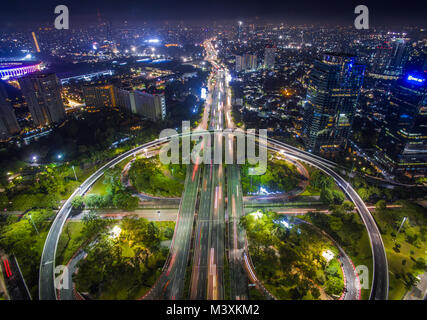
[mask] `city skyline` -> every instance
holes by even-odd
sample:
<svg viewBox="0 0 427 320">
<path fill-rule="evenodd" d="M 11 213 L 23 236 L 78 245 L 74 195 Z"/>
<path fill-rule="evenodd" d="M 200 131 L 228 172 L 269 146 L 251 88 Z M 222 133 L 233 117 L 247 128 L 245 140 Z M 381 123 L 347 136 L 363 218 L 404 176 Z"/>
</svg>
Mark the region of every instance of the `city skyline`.
<svg viewBox="0 0 427 320">
<path fill-rule="evenodd" d="M 279 21 L 292 24 L 342 24 L 347 25 L 351 24 L 355 17 L 354 8 L 361 3 L 356 1 L 346 2 L 331 0 L 324 2 L 309 0 L 304 2 L 268 0 L 261 2 L 253 0 L 249 1 L 217 1 L 213 3 L 202 2 L 193 0 L 181 2 L 167 0 L 163 2 L 164 7 L 170 10 L 161 10 L 156 3 L 148 2 L 139 2 L 128 0 L 119 3 L 107 1 L 93 1 L 89 3 L 78 0 L 74 0 L 61 3 L 68 6 L 73 22 L 73 15 L 75 23 L 72 27 L 76 27 L 81 23 L 87 23 L 100 18 L 115 22 L 119 25 L 125 21 L 133 23 L 164 21 L 185 21 L 201 23 L 216 20 L 237 20 L 246 19 L 263 21 L 268 20 L 277 22 Z M 410 0 L 402 7 L 399 1 L 389 1 L 386 6 L 375 1 L 369 1 L 364 3 L 369 9 L 372 17 L 371 24 L 376 27 L 383 25 L 391 27 L 413 25 L 425 26 L 425 20 L 422 13 L 426 8 L 425 4 Z M 29 3 L 25 1 L 20 1 L 20 10 L 16 10 L 14 3 L 5 3 L 2 7 L 4 14 L 3 27 L 21 28 L 28 24 L 54 22 L 54 9 L 57 3 L 51 0 L 40 3 Z"/>
</svg>

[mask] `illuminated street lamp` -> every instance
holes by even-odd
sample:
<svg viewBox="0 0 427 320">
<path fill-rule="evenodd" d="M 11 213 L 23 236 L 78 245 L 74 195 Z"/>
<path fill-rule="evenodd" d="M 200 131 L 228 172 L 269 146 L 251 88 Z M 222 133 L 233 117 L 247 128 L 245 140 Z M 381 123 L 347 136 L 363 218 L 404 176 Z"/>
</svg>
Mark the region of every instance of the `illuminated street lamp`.
<svg viewBox="0 0 427 320">
<path fill-rule="evenodd" d="M 120 227 L 121 226 L 115 225 L 117 226 L 114 226 L 110 234 L 111 236 L 111 238 L 116 239 L 120 234 L 122 230 Z"/>
<path fill-rule="evenodd" d="M 38 230 L 32 219 L 31 213 L 28 214 L 29 219 L 34 227 L 38 235 L 40 235 Z"/>
<path fill-rule="evenodd" d="M 73 165 L 72 168 L 72 169 L 74 173 L 75 178 L 76 182 L 78 180 L 77 177 L 74 167 Z"/>
<path fill-rule="evenodd" d="M 32 156 L 32 160 L 35 164 L 37 161 L 37 156 Z"/>
<path fill-rule="evenodd" d="M 262 217 L 263 215 L 263 213 L 259 210 L 257 211 L 252 213 L 251 215 L 252 215 L 256 218 L 254 219 L 258 219 Z"/>
</svg>

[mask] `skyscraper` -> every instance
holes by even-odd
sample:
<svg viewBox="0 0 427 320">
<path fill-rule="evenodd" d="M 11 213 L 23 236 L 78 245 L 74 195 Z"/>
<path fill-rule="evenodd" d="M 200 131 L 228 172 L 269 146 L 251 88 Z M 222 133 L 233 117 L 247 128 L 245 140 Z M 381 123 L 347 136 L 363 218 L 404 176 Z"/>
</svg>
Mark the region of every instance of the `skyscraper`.
<svg viewBox="0 0 427 320">
<path fill-rule="evenodd" d="M 275 58 L 276 48 L 274 47 L 267 47 L 265 48 L 264 57 L 264 67 L 268 69 L 273 69 L 275 64 Z"/>
<path fill-rule="evenodd" d="M 19 83 L 23 94 L 27 102 L 33 121 L 36 126 L 42 126 L 52 124 L 56 124 L 62 122 L 66 117 L 65 109 L 61 97 L 61 87 L 58 77 L 53 73 L 34 73 L 19 79 Z"/>
<path fill-rule="evenodd" d="M 426 76 L 421 73 L 417 74 L 408 74 L 395 83 L 391 91 L 384 127 L 382 129 L 376 146 L 378 159 L 389 168 L 393 172 L 400 172 L 407 171 L 411 172 L 420 171 L 425 172 L 427 169 L 427 83 Z"/>
<path fill-rule="evenodd" d="M 88 86 L 83 86 L 83 96 L 87 107 L 116 107 L 116 100 L 114 86 L 110 84 L 105 85 L 101 85 L 95 86 L 92 85 Z"/>
<path fill-rule="evenodd" d="M 150 94 L 139 91 L 133 91 L 131 94 L 131 109 L 133 113 L 146 117 L 152 120 L 157 120 L 164 119 L 166 115 L 166 108 L 165 99 L 164 95 L 158 94 Z"/>
<path fill-rule="evenodd" d="M 83 93 L 85 101 L 87 107 L 116 107 L 124 112 L 128 112 L 140 115 L 148 118 L 154 120 L 164 119 L 166 116 L 166 107 L 164 95 L 158 94 L 150 94 L 136 90 L 134 91 L 123 88 L 119 88 L 111 84 L 107 85 L 97 86 L 83 86 Z"/>
<path fill-rule="evenodd" d="M 236 55 L 236 66 L 235 68 L 237 72 L 244 71 L 251 71 L 256 70 L 257 66 L 257 56 L 255 55 L 244 53 L 246 54 L 240 55 Z"/>
<path fill-rule="evenodd" d="M 405 65 L 408 59 L 409 50 L 407 42 L 403 39 L 397 38 L 390 41 L 385 41 L 376 47 L 376 50 L 371 64 L 370 71 L 374 76 L 378 76 L 387 77 L 395 79 L 402 75 Z"/>
<path fill-rule="evenodd" d="M 15 114 L 11 105 L 8 99 L 8 97 L 3 83 L 0 79 L 0 140 L 4 140 L 8 138 L 14 134 L 19 133 L 20 129 Z"/>
<path fill-rule="evenodd" d="M 341 147 L 346 143 L 352 124 L 355 110 L 363 80 L 365 66 L 355 63 L 355 57 L 350 55 L 342 54 L 326 53 L 321 60 L 316 60 L 310 74 L 308 85 L 304 116 L 303 136 L 308 150 L 314 152 L 327 152 L 334 151 Z"/>
</svg>

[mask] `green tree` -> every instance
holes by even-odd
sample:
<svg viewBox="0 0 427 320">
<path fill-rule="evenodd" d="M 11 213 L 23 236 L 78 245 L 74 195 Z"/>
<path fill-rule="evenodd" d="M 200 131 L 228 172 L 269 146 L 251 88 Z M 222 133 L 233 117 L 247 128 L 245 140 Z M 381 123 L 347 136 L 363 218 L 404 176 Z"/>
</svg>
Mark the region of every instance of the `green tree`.
<svg viewBox="0 0 427 320">
<path fill-rule="evenodd" d="M 0 210 L 2 211 L 7 208 L 9 204 L 9 200 L 6 194 L 4 193 L 0 193 Z"/>
<path fill-rule="evenodd" d="M 376 203 L 375 208 L 376 206 L 376 210 L 381 211 L 385 210 L 387 206 L 386 201 L 384 200 L 380 200 Z"/>
<path fill-rule="evenodd" d="M 119 191 L 124 189 L 121 182 L 121 170 L 118 166 L 113 168 L 109 169 L 104 173 L 104 179 L 103 183 L 108 186 L 107 187 L 108 192 L 114 194 Z"/>
<path fill-rule="evenodd" d="M 84 198 L 82 196 L 78 195 L 76 196 L 75 196 L 71 202 L 73 209 L 79 209 L 83 208 L 84 204 Z"/>
<path fill-rule="evenodd" d="M 139 203 L 139 199 L 138 198 L 133 196 L 127 192 L 123 191 L 119 191 L 114 195 L 113 200 L 113 204 L 115 207 L 127 210 L 134 210 L 138 207 Z"/>
<path fill-rule="evenodd" d="M 330 294 L 331 295 L 339 295 L 342 293 L 343 287 L 343 281 L 336 277 L 329 277 L 326 282 L 326 286 L 325 289 L 326 293 Z"/>
<path fill-rule="evenodd" d="M 99 208 L 103 207 L 104 201 L 103 203 L 103 198 L 101 195 L 95 194 L 90 194 L 84 197 L 84 201 L 85 205 L 89 208 Z"/>
</svg>

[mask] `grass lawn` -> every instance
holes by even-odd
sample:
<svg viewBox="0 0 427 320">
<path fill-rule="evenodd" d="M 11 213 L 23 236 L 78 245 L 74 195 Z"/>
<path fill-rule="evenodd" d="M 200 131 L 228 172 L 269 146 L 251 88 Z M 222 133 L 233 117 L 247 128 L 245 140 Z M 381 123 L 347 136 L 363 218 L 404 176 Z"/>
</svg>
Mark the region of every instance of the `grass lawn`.
<svg viewBox="0 0 427 320">
<path fill-rule="evenodd" d="M 320 196 L 320 191 L 313 188 L 309 186 L 306 186 L 308 187 L 304 190 L 305 191 L 301 193 L 300 196 Z"/>
<path fill-rule="evenodd" d="M 87 193 L 87 195 L 90 194 L 106 195 L 107 193 L 107 185 L 103 183 L 104 179 L 104 176 L 101 176 L 92 186 Z M 131 156 L 130 158 L 125 159 L 118 163 L 115 167 L 123 169 L 127 163 L 131 160 Z M 86 178 L 90 177 L 87 173 Z M 92 173 L 96 171 L 97 170 L 92 170 L 94 171 L 89 173 Z"/>
<path fill-rule="evenodd" d="M 95 194 L 102 195 L 102 196 L 107 194 L 107 185 L 102 182 L 104 181 L 103 176 L 96 181 L 87 193 L 86 195 L 91 194 Z"/>
<path fill-rule="evenodd" d="M 184 188 L 184 182 L 186 170 L 186 165 L 175 165 L 165 166 L 160 163 L 158 158 L 140 158 L 133 163 L 129 171 L 129 178 L 133 186 L 140 192 L 154 196 L 173 197 L 177 197 L 181 196 Z"/>
<path fill-rule="evenodd" d="M 405 281 L 410 273 L 415 277 L 425 271 L 421 268 L 417 267 L 415 261 L 419 259 L 424 261 L 427 259 L 426 224 L 427 210 L 416 204 L 405 201 L 397 201 L 403 207 L 397 208 L 390 208 L 382 210 L 375 210 L 373 215 L 382 233 L 382 236 L 387 256 L 389 271 L 389 300 L 401 300 L 407 291 Z M 404 217 L 408 217 L 398 234 L 396 234 L 402 222 Z"/>
<path fill-rule="evenodd" d="M 84 238 L 80 235 L 84 225 L 82 221 L 67 221 L 61 234 L 59 240 L 57 249 L 56 262 L 57 265 L 66 265 L 79 248 L 82 246 L 87 239 Z"/>
<path fill-rule="evenodd" d="M 249 243 L 249 249 L 257 276 L 266 288 L 277 298 L 283 300 L 314 300 L 327 298 L 326 291 L 330 295 L 340 296 L 344 287 L 342 270 L 336 257 L 338 250 L 332 241 L 311 225 L 303 223 L 299 220 L 285 219 L 273 213 L 263 211 L 260 215 L 249 214 L 242 218 L 242 223 L 247 231 Z M 328 262 L 324 255 L 329 251 L 332 255 L 331 260 Z M 280 219 L 286 222 L 283 227 Z"/>
<path fill-rule="evenodd" d="M 167 257 L 169 249 L 160 245 L 162 240 L 170 240 L 173 234 L 175 223 L 170 221 L 152 222 L 145 219 L 131 218 L 124 218 L 119 224 L 121 228 L 120 236 L 112 238 L 107 229 L 98 234 L 97 241 L 92 247 L 87 249 L 88 255 L 78 263 L 79 270 L 74 279 L 77 290 L 83 293 L 88 293 L 91 299 L 108 300 L 122 300 L 137 299 L 144 295 L 152 286 L 161 274 L 161 270 Z M 68 251 L 75 251 L 77 246 L 73 246 Z M 73 229 L 77 232 L 77 227 Z"/>
</svg>

